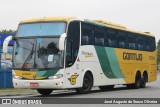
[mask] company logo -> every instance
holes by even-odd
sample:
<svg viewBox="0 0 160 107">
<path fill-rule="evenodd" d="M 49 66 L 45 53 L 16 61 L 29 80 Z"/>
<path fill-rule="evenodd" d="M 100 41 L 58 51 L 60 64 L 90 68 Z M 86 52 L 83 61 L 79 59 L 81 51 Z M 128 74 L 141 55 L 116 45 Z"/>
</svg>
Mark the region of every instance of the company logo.
<svg viewBox="0 0 160 107">
<path fill-rule="evenodd" d="M 70 79 L 69 77 L 70 84 L 71 82 L 71 85 L 75 85 L 76 83 L 76 78 L 79 76 L 77 75 L 72 75 Z"/>
<path fill-rule="evenodd" d="M 93 54 L 94 53 L 86 52 L 82 51 L 82 55 L 85 55 L 85 58 L 94 57 Z"/>
<path fill-rule="evenodd" d="M 123 59 L 126 60 L 133 60 L 142 61 L 143 59 L 143 55 L 142 54 L 134 53 L 123 52 Z"/>
</svg>

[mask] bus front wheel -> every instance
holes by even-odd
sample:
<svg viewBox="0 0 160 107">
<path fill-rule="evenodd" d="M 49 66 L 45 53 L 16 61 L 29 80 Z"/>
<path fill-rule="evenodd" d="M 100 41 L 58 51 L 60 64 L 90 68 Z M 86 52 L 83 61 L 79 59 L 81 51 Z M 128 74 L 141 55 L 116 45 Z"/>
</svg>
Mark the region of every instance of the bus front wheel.
<svg viewBox="0 0 160 107">
<path fill-rule="evenodd" d="M 50 95 L 52 93 L 53 89 L 37 89 L 38 93 L 42 95 Z"/>
<path fill-rule="evenodd" d="M 76 92 L 82 94 L 86 94 L 90 92 L 93 85 L 93 79 L 90 73 L 86 73 L 84 76 L 83 80 L 83 84 L 81 88 L 76 88 Z"/>
</svg>

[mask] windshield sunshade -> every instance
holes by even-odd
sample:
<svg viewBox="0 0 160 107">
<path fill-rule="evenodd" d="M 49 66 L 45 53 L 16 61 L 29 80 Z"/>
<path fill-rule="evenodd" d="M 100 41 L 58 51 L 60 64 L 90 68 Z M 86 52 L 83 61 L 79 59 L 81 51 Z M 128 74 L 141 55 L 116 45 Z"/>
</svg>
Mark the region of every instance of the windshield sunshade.
<svg viewBox="0 0 160 107">
<path fill-rule="evenodd" d="M 19 25 L 17 36 L 23 36 L 21 37 L 28 36 L 52 36 L 54 35 L 59 36 L 65 32 L 66 23 L 62 22 L 54 22 L 50 23 L 37 23 L 23 24 Z"/>
</svg>

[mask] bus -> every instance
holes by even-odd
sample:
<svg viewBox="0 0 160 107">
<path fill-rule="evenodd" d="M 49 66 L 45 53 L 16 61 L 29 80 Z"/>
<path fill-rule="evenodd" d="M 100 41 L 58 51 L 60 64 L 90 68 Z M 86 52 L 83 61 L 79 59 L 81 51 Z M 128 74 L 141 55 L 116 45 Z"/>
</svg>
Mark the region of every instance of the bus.
<svg viewBox="0 0 160 107">
<path fill-rule="evenodd" d="M 145 87 L 147 82 L 154 82 L 157 78 L 157 61 L 155 39 L 153 35 L 148 32 L 142 32 L 131 30 L 121 25 L 102 20 L 95 20 L 83 19 L 72 17 L 52 17 L 48 18 L 44 17 L 44 18 L 31 19 L 22 21 L 20 23 L 15 37 L 10 36 L 6 38 L 3 44 L 3 52 L 7 53 L 8 44 L 10 40 L 14 40 L 13 63 L 13 84 L 14 88 L 23 88 L 36 89 L 40 94 L 45 95 L 50 95 L 53 90 L 66 89 L 75 89 L 77 93 L 81 93 L 86 94 L 90 92 L 93 87 L 98 87 L 102 90 L 109 90 L 113 89 L 115 85 L 125 85 L 129 88 L 134 88 L 136 89 Z"/>
</svg>

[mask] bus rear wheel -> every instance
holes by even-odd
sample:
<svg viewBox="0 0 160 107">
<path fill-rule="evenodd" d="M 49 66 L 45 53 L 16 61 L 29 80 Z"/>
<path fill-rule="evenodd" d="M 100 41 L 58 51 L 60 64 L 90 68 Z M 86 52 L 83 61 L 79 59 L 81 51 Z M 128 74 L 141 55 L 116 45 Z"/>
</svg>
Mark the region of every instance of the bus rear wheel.
<svg viewBox="0 0 160 107">
<path fill-rule="evenodd" d="M 77 88 L 75 89 L 77 93 L 84 94 L 88 94 L 90 92 L 93 85 L 93 79 L 90 73 L 86 73 L 84 76 L 83 80 L 83 84 L 82 88 Z"/>
<path fill-rule="evenodd" d="M 127 84 L 127 87 L 130 88 L 139 89 L 141 86 L 141 81 L 142 83 L 141 76 L 141 75 L 138 71 L 135 78 L 135 83 L 131 84 Z"/>
<path fill-rule="evenodd" d="M 144 73 L 141 80 L 141 86 L 139 87 L 144 88 L 146 87 L 146 83 L 148 80 L 148 78 L 147 73 Z"/>
<path fill-rule="evenodd" d="M 107 86 L 99 86 L 100 90 L 105 91 L 110 90 L 114 88 L 114 85 L 109 85 Z"/>
<path fill-rule="evenodd" d="M 50 95 L 52 93 L 53 89 L 37 89 L 38 93 L 42 95 Z"/>
</svg>

